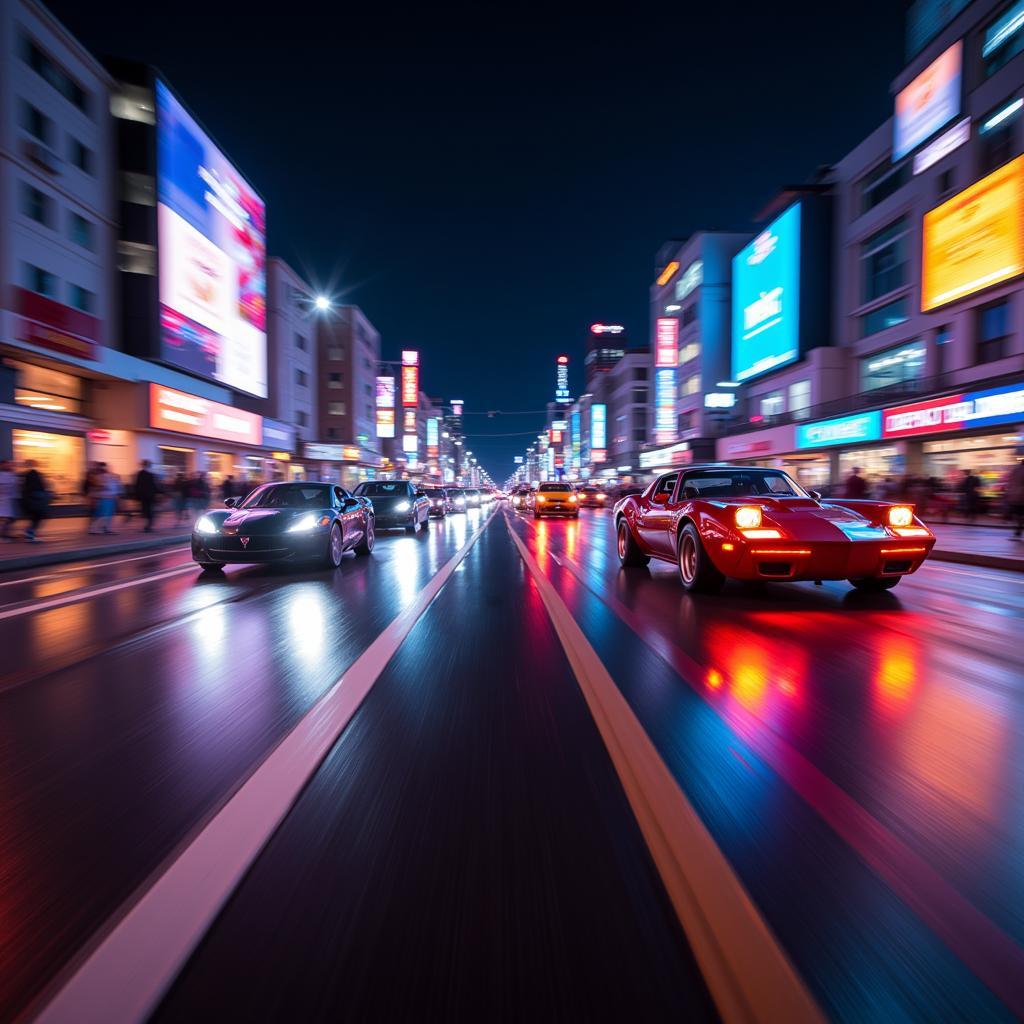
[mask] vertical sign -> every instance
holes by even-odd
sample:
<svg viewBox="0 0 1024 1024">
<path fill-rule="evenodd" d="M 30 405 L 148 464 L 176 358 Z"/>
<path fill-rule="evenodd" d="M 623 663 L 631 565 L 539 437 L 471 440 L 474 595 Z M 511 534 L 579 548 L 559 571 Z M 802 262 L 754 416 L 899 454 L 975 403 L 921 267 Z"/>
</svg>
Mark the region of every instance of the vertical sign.
<svg viewBox="0 0 1024 1024">
<path fill-rule="evenodd" d="M 436 457 L 438 454 L 439 442 L 439 421 L 437 417 L 432 417 L 427 420 L 426 427 L 426 441 L 428 457 Z"/>
<path fill-rule="evenodd" d="M 674 439 L 676 426 L 675 415 L 676 369 L 664 367 L 655 370 L 655 436 L 658 443 L 670 442 Z"/>
<path fill-rule="evenodd" d="M 387 376 L 377 376 L 376 381 L 376 434 L 378 438 L 393 438 L 395 434 L 395 378 Z"/>
<path fill-rule="evenodd" d="M 402 355 L 402 406 L 407 407 L 414 407 L 418 405 L 419 382 L 419 351 L 403 350 Z"/>
<path fill-rule="evenodd" d="M 599 403 L 591 405 L 591 450 L 605 450 L 607 446 L 607 409 L 605 404 Z"/>
<path fill-rule="evenodd" d="M 678 358 L 678 347 L 679 321 L 673 317 L 663 317 L 656 320 L 656 344 L 655 349 L 656 355 L 655 366 L 659 368 L 664 367 L 676 367 Z"/>
<path fill-rule="evenodd" d="M 558 355 L 556 365 L 556 389 L 555 396 L 556 402 L 563 404 L 569 403 L 570 399 L 570 395 L 568 377 L 568 367 L 569 359 L 567 355 Z"/>
</svg>

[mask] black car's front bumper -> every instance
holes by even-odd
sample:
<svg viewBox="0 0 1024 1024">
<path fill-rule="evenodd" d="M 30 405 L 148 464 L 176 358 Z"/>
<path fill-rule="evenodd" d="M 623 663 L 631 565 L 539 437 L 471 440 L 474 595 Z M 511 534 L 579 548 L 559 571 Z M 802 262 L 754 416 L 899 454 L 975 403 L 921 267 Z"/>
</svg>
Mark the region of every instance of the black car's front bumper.
<svg viewBox="0 0 1024 1024">
<path fill-rule="evenodd" d="M 285 561 L 300 561 L 319 557 L 326 551 L 329 535 L 328 528 L 318 527 L 309 531 L 289 533 L 257 535 L 193 534 L 191 543 L 193 560 L 201 564 L 252 564 Z"/>
</svg>

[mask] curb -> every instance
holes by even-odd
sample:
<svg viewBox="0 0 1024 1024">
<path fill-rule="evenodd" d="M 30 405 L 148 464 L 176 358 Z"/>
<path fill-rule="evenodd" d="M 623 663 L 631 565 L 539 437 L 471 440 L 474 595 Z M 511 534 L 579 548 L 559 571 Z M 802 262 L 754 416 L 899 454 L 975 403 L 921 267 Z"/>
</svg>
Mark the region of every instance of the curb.
<svg viewBox="0 0 1024 1024">
<path fill-rule="evenodd" d="M 933 549 L 929 556 L 930 560 L 947 562 L 979 567 L 991 568 L 1017 572 L 1024 572 L 1024 557 L 1017 557 Z"/>
<path fill-rule="evenodd" d="M 120 542 L 103 546 L 55 551 L 42 551 L 37 554 L 15 556 L 8 558 L 0 558 L 0 574 L 12 571 L 35 568 L 76 561 L 88 561 L 110 555 L 116 555 L 149 550 L 189 543 L 191 538 L 190 534 L 151 538 Z"/>
</svg>

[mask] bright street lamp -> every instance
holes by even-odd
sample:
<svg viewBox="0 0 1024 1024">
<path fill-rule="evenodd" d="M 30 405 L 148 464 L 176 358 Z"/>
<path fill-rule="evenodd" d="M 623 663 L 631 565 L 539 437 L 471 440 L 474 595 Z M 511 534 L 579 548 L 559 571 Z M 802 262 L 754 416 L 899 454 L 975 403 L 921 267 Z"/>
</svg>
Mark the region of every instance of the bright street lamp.
<svg viewBox="0 0 1024 1024">
<path fill-rule="evenodd" d="M 331 300 L 326 296 L 322 295 L 318 295 L 315 300 L 315 307 L 317 311 L 324 312 L 331 308 Z"/>
</svg>

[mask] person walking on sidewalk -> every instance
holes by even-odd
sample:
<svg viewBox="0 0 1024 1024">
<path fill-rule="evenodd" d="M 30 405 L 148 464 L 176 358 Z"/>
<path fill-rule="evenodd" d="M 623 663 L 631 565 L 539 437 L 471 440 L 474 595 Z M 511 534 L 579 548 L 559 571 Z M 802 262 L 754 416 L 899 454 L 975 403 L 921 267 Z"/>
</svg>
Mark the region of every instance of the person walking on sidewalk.
<svg viewBox="0 0 1024 1024">
<path fill-rule="evenodd" d="M 1024 457 L 1021 457 L 1008 476 L 1007 483 L 1006 498 L 1010 516 L 1015 525 L 1013 538 L 1020 541 L 1024 535 Z"/>
<path fill-rule="evenodd" d="M 10 533 L 11 526 L 17 518 L 17 502 L 18 480 L 9 460 L 3 460 L 0 464 L 0 519 L 2 523 L 0 530 L 0 537 L 6 540 L 14 540 Z"/>
<path fill-rule="evenodd" d="M 40 524 L 47 512 L 50 500 L 50 495 L 43 477 L 36 467 L 35 460 L 27 460 L 26 471 L 22 478 L 21 493 L 22 510 L 29 522 L 26 532 L 26 538 L 31 543 L 40 543 L 36 535 Z"/>
<path fill-rule="evenodd" d="M 98 471 L 98 464 L 94 462 L 89 462 L 81 487 L 81 493 L 87 506 L 88 522 L 88 530 L 92 530 L 95 523 L 97 507 L 96 482 Z"/>
<path fill-rule="evenodd" d="M 136 476 L 134 486 L 135 496 L 139 503 L 141 516 L 145 523 L 143 532 L 149 533 L 153 532 L 155 502 L 160 489 L 156 477 L 151 471 L 151 462 L 144 459 Z"/>
<path fill-rule="evenodd" d="M 109 471 L 106 463 L 100 463 L 99 470 L 96 480 L 97 506 L 96 527 L 95 531 L 90 528 L 89 533 L 100 532 L 108 535 L 113 533 L 112 523 L 116 510 L 117 500 L 121 492 L 121 483 L 117 475 Z"/>
<path fill-rule="evenodd" d="M 189 490 L 189 479 L 179 470 L 172 484 L 172 489 L 176 523 L 180 525 L 185 516 Z"/>
<path fill-rule="evenodd" d="M 845 483 L 845 498 L 850 499 L 864 499 L 867 495 L 867 485 L 865 480 L 860 474 L 860 468 L 855 466 Z"/>
<path fill-rule="evenodd" d="M 964 469 L 960 487 L 962 507 L 963 512 L 968 522 L 972 524 L 979 510 L 980 500 L 980 479 L 969 469 Z"/>
</svg>

